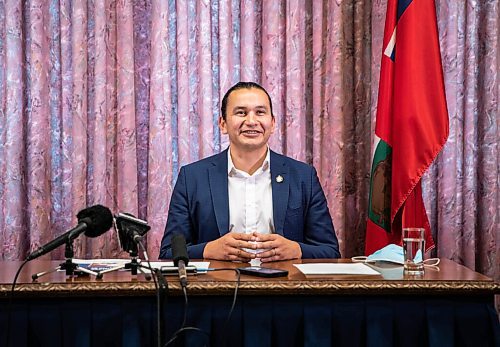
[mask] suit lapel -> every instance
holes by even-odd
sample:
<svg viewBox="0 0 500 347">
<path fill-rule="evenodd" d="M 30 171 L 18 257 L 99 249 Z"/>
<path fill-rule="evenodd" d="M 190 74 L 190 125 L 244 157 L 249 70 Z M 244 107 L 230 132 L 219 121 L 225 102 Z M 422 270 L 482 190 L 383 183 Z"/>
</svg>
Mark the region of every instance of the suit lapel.
<svg viewBox="0 0 500 347">
<path fill-rule="evenodd" d="M 289 194 L 289 169 L 285 162 L 284 157 L 279 155 L 272 151 L 271 150 L 270 161 L 272 191 L 273 209 L 273 216 L 275 231 L 278 234 L 283 235 L 283 231 L 286 211 L 287 210 Z"/>
<path fill-rule="evenodd" d="M 212 164 L 213 166 L 209 168 L 209 178 L 210 190 L 215 214 L 218 228 L 221 236 L 227 233 L 229 228 L 229 207 L 228 196 L 227 155 L 227 149 L 214 157 Z"/>
</svg>

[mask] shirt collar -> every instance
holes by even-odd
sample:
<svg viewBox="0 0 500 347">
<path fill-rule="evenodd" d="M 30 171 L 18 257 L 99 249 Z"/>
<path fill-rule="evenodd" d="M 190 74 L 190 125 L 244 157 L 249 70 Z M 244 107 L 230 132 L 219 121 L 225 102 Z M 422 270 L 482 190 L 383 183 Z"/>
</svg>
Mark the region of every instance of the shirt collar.
<svg viewBox="0 0 500 347">
<path fill-rule="evenodd" d="M 254 173 L 254 175 L 261 172 L 265 172 L 265 171 L 269 170 L 270 164 L 270 150 L 268 145 L 267 147 L 267 151 L 266 156 L 263 162 L 261 167 Z M 238 172 L 242 172 L 243 171 L 236 169 L 232 161 L 231 154 L 231 148 L 229 145 L 229 150 L 227 151 L 228 161 L 228 172 L 227 170 L 228 176 L 230 176 Z"/>
</svg>

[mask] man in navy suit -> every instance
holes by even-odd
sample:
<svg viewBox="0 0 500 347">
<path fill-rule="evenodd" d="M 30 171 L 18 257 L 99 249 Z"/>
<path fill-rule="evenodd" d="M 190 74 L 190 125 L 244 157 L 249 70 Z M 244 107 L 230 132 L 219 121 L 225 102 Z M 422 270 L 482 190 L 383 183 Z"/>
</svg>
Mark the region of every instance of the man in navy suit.
<svg viewBox="0 0 500 347">
<path fill-rule="evenodd" d="M 219 125 L 222 133 L 229 135 L 230 147 L 223 152 L 181 168 L 171 199 L 167 223 L 160 250 L 160 258 L 171 258 L 171 236 L 176 233 L 183 233 L 187 241 L 189 257 L 195 259 L 209 259 L 246 261 L 257 258 L 264 262 L 304 258 L 340 258 L 337 240 L 325 197 L 314 167 L 270 151 L 268 141 L 275 128 L 275 123 L 270 96 L 264 88 L 254 82 L 239 82 L 228 90 L 222 101 Z"/>
</svg>

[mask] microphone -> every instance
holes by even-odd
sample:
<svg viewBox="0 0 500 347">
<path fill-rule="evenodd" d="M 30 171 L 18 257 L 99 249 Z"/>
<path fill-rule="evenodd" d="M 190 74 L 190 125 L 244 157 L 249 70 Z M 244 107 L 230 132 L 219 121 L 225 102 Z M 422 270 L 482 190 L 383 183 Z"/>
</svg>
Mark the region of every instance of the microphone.
<svg viewBox="0 0 500 347">
<path fill-rule="evenodd" d="M 145 220 L 140 219 L 129 213 L 119 213 L 115 218 L 116 224 L 120 238 L 120 240 L 123 239 L 123 241 L 132 241 L 137 244 L 142 241 L 143 237 L 150 229 L 150 227 Z"/>
<path fill-rule="evenodd" d="M 87 237 L 95 237 L 99 236 L 111 228 L 113 219 L 112 213 L 108 208 L 101 205 L 95 205 L 82 210 L 77 215 L 78 225 L 28 255 L 27 261 L 29 261 L 39 257 L 51 251 L 68 242 L 72 241 L 84 232 Z"/>
<path fill-rule="evenodd" d="M 178 267 L 178 272 L 180 283 L 182 287 L 187 287 L 187 278 L 186 267 L 189 262 L 189 258 L 187 250 L 186 242 L 185 238 L 183 234 L 176 234 L 172 236 L 171 243 L 172 253 L 174 265 Z"/>
</svg>

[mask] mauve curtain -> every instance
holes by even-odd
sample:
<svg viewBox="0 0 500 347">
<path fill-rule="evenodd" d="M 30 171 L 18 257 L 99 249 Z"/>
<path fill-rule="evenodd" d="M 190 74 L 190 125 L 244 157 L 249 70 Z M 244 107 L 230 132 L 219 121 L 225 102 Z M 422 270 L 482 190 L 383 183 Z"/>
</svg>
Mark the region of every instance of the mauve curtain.
<svg viewBox="0 0 500 347">
<path fill-rule="evenodd" d="M 23 259 L 27 253 L 75 225 L 78 210 L 97 203 L 147 219 L 152 228 L 146 242 L 152 259 L 157 256 L 166 220 L 170 197 L 179 167 L 227 148 L 228 140 L 218 131 L 219 100 L 227 89 L 238 80 L 255 80 L 267 88 L 272 97 L 278 127 L 270 142 L 274 150 L 315 165 L 326 194 L 344 258 L 363 253 L 372 140 L 375 116 L 386 2 L 365 0 L 209 1 L 138 1 L 0 0 L 0 237 L 2 259 Z M 497 0 L 468 1 L 436 0 L 436 4 L 450 122 L 450 139 L 423 179 L 424 195 L 437 247 L 434 253 L 499 279 L 499 169 L 498 48 L 499 8 Z M 109 232 L 96 239 L 80 238 L 74 243 L 77 257 L 106 257 L 127 256 L 120 250 L 115 233 Z M 45 257 L 56 259 L 64 257 L 62 248 Z"/>
</svg>

